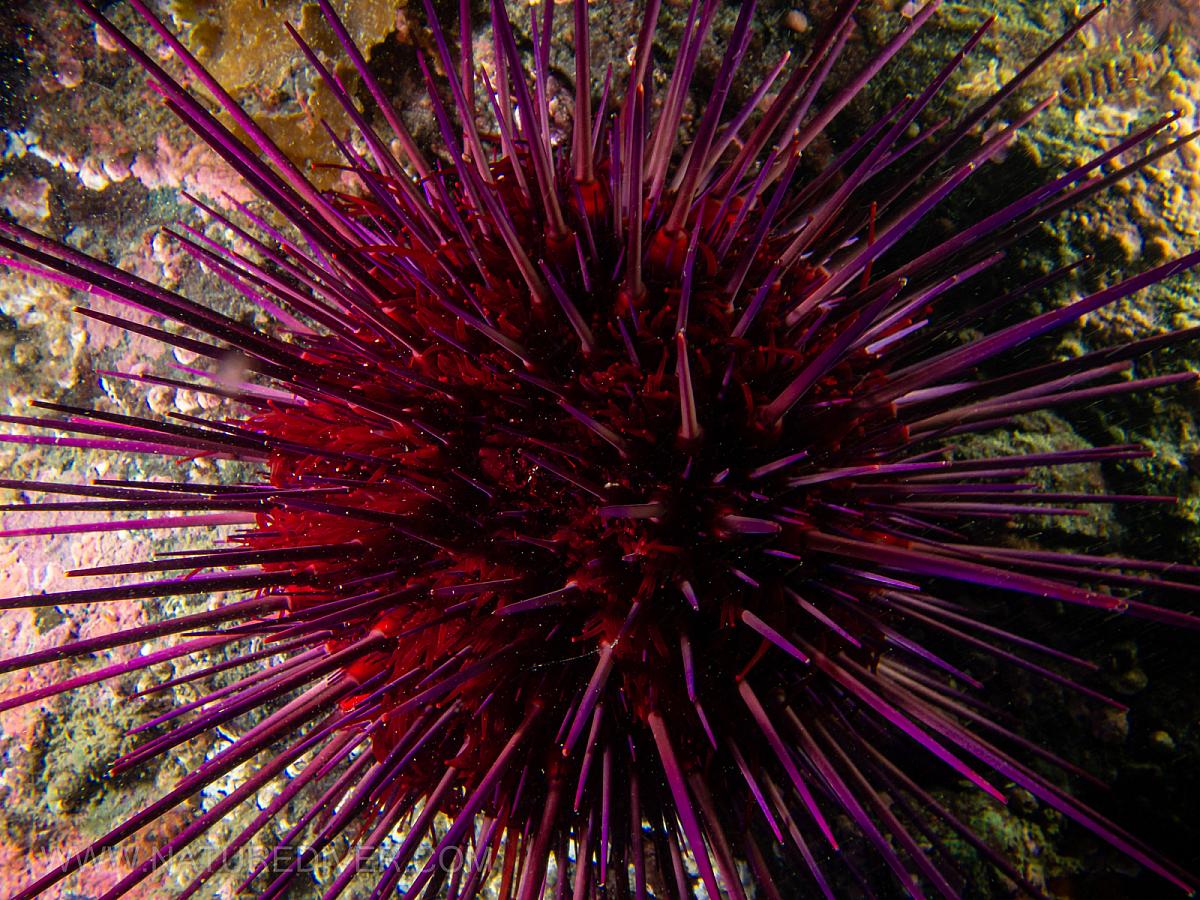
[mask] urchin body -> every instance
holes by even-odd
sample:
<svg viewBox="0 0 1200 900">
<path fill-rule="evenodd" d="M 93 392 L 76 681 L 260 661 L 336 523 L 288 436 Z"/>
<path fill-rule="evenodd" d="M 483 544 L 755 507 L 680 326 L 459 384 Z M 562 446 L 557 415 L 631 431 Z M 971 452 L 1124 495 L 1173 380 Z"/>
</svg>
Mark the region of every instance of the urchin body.
<svg viewBox="0 0 1200 900">
<path fill-rule="evenodd" d="M 608 890 L 775 896 L 797 869 L 827 896 L 846 840 L 868 846 L 908 892 L 959 893 L 950 857 L 928 823 L 952 830 L 1027 891 L 1033 886 L 935 800 L 903 763 L 919 756 L 1003 803 L 1002 783 L 1013 782 L 1182 888 L 1187 878 L 1026 765 L 1039 752 L 987 716 L 978 681 L 953 656 L 967 648 L 1106 701 L 1044 660 L 1080 664 L 1039 641 L 989 623 L 969 597 L 980 589 L 1009 603 L 1059 602 L 1193 627 L 1193 618 L 1119 593 L 1156 582 L 1157 564 L 1018 550 L 972 540 L 969 519 L 1072 514 L 1095 496 L 1039 492 L 1025 480 L 1030 468 L 1137 458 L 1137 446 L 960 459 L 954 437 L 1003 426 L 1022 412 L 1190 381 L 1190 373 L 1127 379 L 1133 359 L 1188 335 L 1169 335 L 985 378 L 979 370 L 1017 347 L 1197 262 L 1196 253 L 1027 320 L 957 340 L 962 325 L 987 328 L 992 313 L 1071 273 L 1073 266 L 954 316 L 939 305 L 1040 222 L 1122 177 L 1109 163 L 1132 154 L 1130 171 L 1173 149 L 1166 118 L 918 254 L 897 251 L 902 241 L 1049 100 L 1000 128 L 987 127 L 1037 63 L 950 128 L 920 131 L 920 117 L 988 26 L 919 93 L 898 103 L 815 175 L 799 176 L 803 152 L 937 9 L 930 3 L 841 89 L 825 90 L 829 71 L 854 27 L 855 2 L 843 3 L 804 62 L 779 66 L 739 109 L 728 98 L 755 16 L 745 4 L 688 145 L 678 146 L 684 104 L 717 2 L 695 0 L 664 95 L 653 104 L 650 51 L 659 4 L 650 3 L 628 73 L 609 74 L 597 99 L 590 93 L 586 4 L 575 7 L 577 93 L 570 141 L 552 142 L 546 104 L 552 3 L 534 16 L 530 75 L 502 3 L 492 5 L 495 58 L 476 80 L 471 57 L 456 61 L 429 10 L 445 94 L 421 59 L 442 141 L 437 156 L 421 151 L 327 3 L 321 9 L 392 135 L 384 140 L 316 53 L 295 36 L 358 130 L 329 139 L 357 190 L 321 193 L 138 1 L 134 3 L 247 140 L 243 141 L 85 2 L 81 8 L 149 73 L 170 106 L 251 185 L 287 232 L 251 208 L 200 206 L 252 249 L 238 254 L 183 226 L 178 243 L 270 315 L 277 327 L 263 332 L 11 225 L 0 239 L 18 265 L 175 321 L 183 331 L 125 326 L 211 361 L 215 377 L 190 386 L 240 402 L 240 418 L 151 420 L 48 405 L 83 446 L 179 456 L 206 454 L 258 464 L 260 483 L 206 486 L 24 484 L 23 489 L 81 495 L 74 508 L 196 517 L 243 527 L 226 547 L 83 573 L 146 575 L 144 582 L 3 601 L 12 608 L 237 589 L 251 594 L 207 612 L 7 661 L 8 668 L 179 634 L 197 651 L 255 640 L 283 650 L 284 661 L 240 679 L 115 763 L 124 770 L 264 705 L 284 703 L 173 790 L 90 848 L 109 847 L 246 760 L 274 748 L 259 770 L 111 890 L 118 897 L 297 761 L 315 759 L 227 849 L 232 855 L 307 784 L 326 791 L 294 862 L 249 873 L 262 897 L 281 897 L 311 859 L 345 833 L 360 841 L 327 893 L 340 893 L 390 833 L 401 837 L 372 894 L 474 896 L 492 879 L 501 897 L 542 897 L 552 870 L 558 896 L 595 897 Z M 85 850 L 20 894 L 32 898 L 87 861 Z M 74 686 L 68 682 L 8 702 L 32 702 Z M 494 135 L 477 125 L 477 105 L 497 123 Z M 251 373 L 228 382 L 231 355 Z M 153 663 L 119 663 L 101 676 Z M 412 864 L 426 838 L 434 853 Z"/>
</svg>

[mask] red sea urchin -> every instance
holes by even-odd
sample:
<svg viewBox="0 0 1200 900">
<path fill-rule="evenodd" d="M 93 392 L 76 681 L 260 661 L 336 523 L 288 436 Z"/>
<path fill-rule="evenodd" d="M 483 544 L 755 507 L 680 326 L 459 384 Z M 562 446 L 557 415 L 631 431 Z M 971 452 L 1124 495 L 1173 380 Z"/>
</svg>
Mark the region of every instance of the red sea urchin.
<svg viewBox="0 0 1200 900">
<path fill-rule="evenodd" d="M 232 856 L 299 795 L 317 798 L 248 882 L 260 897 L 283 897 L 310 861 L 344 835 L 356 841 L 324 896 L 337 896 L 366 868 L 376 883 L 370 895 L 477 897 L 488 883 L 499 897 L 700 896 L 785 896 L 799 877 L 828 897 L 837 883 L 874 883 L 868 849 L 911 896 L 964 890 L 946 841 L 965 842 L 1029 894 L 1038 890 L 930 794 L 922 776 L 931 763 L 1003 803 L 1002 785 L 1015 784 L 1186 892 L 1189 878 L 1031 767 L 1074 768 L 1002 725 L 961 656 L 979 653 L 1105 703 L 1069 672 L 1083 662 L 994 622 L 982 597 L 1012 607 L 1055 602 L 1195 628 L 1196 619 L 1128 595 L 1181 589 L 1161 563 L 993 545 L 969 536 L 971 520 L 1074 515 L 1083 503 L 1162 499 L 1038 491 L 1029 470 L 1142 457 L 1136 445 L 964 458 L 954 443 L 1031 411 L 1192 380 L 1191 373 L 1130 378 L 1134 359 L 1193 334 L 1155 336 L 1067 360 L 983 374 L 1017 347 L 1200 261 L 1198 252 L 1029 319 L 986 329 L 993 316 L 1070 273 L 1072 266 L 951 315 L 942 302 L 1038 224 L 1179 146 L 1170 115 L 942 241 L 909 253 L 901 241 L 1050 100 L 993 129 L 996 111 L 1094 12 L 953 128 L 916 124 L 990 23 L 916 96 L 904 98 L 817 172 L 801 176 L 802 154 L 936 10 L 931 3 L 841 88 L 826 87 L 859 3 L 845 0 L 800 65 L 779 65 L 737 110 L 725 110 L 750 34 L 755 5 L 743 5 L 690 144 L 678 146 L 684 104 L 718 0 L 694 0 L 664 96 L 652 103 L 651 45 L 660 3 L 650 0 L 627 77 L 610 74 L 592 102 L 586 4 L 575 6 L 577 96 L 570 140 L 554 142 L 547 112 L 552 3 L 533 15 L 530 77 L 503 4 L 492 0 L 494 60 L 477 78 L 469 51 L 457 64 L 426 2 L 446 93 L 421 61 L 444 146 L 425 155 L 324 0 L 321 9 L 396 141 L 390 146 L 298 33 L 295 38 L 358 130 L 328 138 L 358 191 L 321 193 L 139 0 L 130 2 L 214 98 L 222 120 L 83 0 L 81 9 L 149 75 L 166 102 L 264 201 L 229 214 L 195 201 L 243 242 L 237 253 L 182 225 L 177 243 L 274 320 L 268 333 L 9 223 L 0 223 L 7 264 L 177 323 L 174 331 L 83 312 L 211 361 L 184 380 L 131 374 L 133 381 L 186 387 L 237 402 L 238 418 L 139 418 L 45 402 L 58 419 L 4 418 L 67 436 L 7 435 L 4 440 L 252 463 L 262 478 L 244 484 L 5 482 L 10 489 L 75 498 L 13 509 L 136 513 L 141 518 L 5 532 L 240 526 L 221 546 L 77 573 L 139 581 L 2 600 L 5 609 L 246 590 L 243 600 L 6 660 L 6 672 L 173 636 L 162 648 L 3 702 L 6 709 L 168 660 L 223 647 L 239 662 L 276 661 L 154 721 L 160 730 L 114 764 L 124 771 L 256 709 L 263 718 L 154 802 L 17 894 L 30 899 L 250 759 L 259 767 L 134 867 L 105 897 L 120 897 L 274 780 L 281 790 L 223 852 Z M 182 894 L 191 897 L 224 863 L 221 855 Z"/>
</svg>

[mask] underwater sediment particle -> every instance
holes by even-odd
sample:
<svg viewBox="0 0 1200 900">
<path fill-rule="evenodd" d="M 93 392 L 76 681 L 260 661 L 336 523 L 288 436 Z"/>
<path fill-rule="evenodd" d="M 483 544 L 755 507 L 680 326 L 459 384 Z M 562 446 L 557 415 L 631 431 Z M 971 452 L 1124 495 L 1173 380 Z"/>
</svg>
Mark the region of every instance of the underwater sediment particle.
<svg viewBox="0 0 1200 900">
<path fill-rule="evenodd" d="M 416 53 L 441 138 L 422 147 L 327 0 L 319 0 L 330 46 L 288 31 L 346 119 L 328 129 L 321 166 L 337 160 L 341 189 L 321 189 L 140 0 L 129 2 L 187 73 L 175 77 L 87 0 L 77 3 L 108 40 L 145 71 L 166 105 L 244 180 L 257 202 L 191 200 L 235 245 L 183 222 L 168 234 L 263 317 L 246 320 L 7 221 L 0 223 L 4 264 L 130 310 L 79 312 L 184 355 L 172 373 L 106 372 L 154 394 L 155 416 L 38 400 L 38 415 L 4 415 L 7 443 L 196 462 L 209 478 L 12 478 L 1 483 L 28 498 L 3 508 L 9 539 L 177 530 L 201 544 L 132 561 L 116 558 L 75 568 L 92 586 L 8 597 L 3 611 L 200 599 L 197 607 L 7 657 L 0 669 L 15 673 L 129 647 L 137 653 L 0 699 L 3 711 L 194 658 L 209 661 L 158 686 L 198 685 L 237 666 L 240 674 L 134 727 L 142 739 L 111 764 L 118 776 L 221 734 L 207 758 L 100 838 L 31 878 L 13 896 L 35 898 L 201 795 L 207 802 L 130 863 L 102 896 L 124 896 L 218 829 L 244 803 L 258 808 L 179 892 L 193 897 L 280 820 L 290 822 L 238 888 L 264 898 L 291 896 L 325 853 L 337 860 L 320 890 L 418 897 L 783 896 L 861 889 L 958 896 L 970 890 L 947 842 L 963 844 L 1023 892 L 1042 893 L 1006 856 L 935 797 L 935 785 L 959 780 L 1000 808 L 1015 796 L 1076 825 L 1182 893 L 1191 876 L 1061 787 L 1082 770 L 1022 735 L 995 706 L 981 669 L 1004 671 L 1118 713 L 1121 705 L 1090 683 L 1095 666 L 1023 627 L 1022 612 L 1064 607 L 1084 622 L 1116 613 L 1186 630 L 1197 567 L 1005 541 L 981 526 L 1076 518 L 1093 505 L 1156 505 L 1172 497 L 1045 488 L 1044 472 L 1145 458 L 1135 443 L 1022 452 L 980 439 L 1025 415 L 1194 383 L 1191 371 L 1137 374 L 1143 357 L 1197 336 L 1194 329 L 1143 337 L 1062 360 L 1027 353 L 1040 339 L 1200 263 L 1196 250 L 1029 316 L 1005 316 L 1077 272 L 1077 261 L 998 294 L 972 291 L 1039 226 L 1190 142 L 1168 114 L 935 240 L 924 229 L 943 203 L 1056 98 L 1020 103 L 1022 86 L 1097 14 L 1095 9 L 955 122 L 929 121 L 937 98 L 993 23 L 988 19 L 941 69 L 811 170 L 804 155 L 939 8 L 926 3 L 839 83 L 830 78 L 856 28 L 857 0 L 838 5 L 802 60 L 784 57 L 744 94 L 733 89 L 754 37 L 756 4 L 740 4 L 701 105 L 687 109 L 718 0 L 692 0 L 668 71 L 653 62 L 660 2 L 647 3 L 627 69 L 591 70 L 588 4 L 573 6 L 575 103 L 564 134 L 552 114 L 554 2 L 530 8 L 529 42 L 519 41 L 504 3 L 490 3 L 491 55 L 477 69 L 467 0 L 450 35 L 426 2 L 431 53 Z M 325 60 L 333 50 L 355 75 L 357 94 Z"/>
</svg>

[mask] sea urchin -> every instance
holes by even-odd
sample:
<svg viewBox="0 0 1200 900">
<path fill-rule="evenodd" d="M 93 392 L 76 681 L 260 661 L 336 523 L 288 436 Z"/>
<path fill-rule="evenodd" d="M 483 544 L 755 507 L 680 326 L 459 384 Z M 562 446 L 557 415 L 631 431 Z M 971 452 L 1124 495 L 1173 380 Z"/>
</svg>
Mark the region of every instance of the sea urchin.
<svg viewBox="0 0 1200 900">
<path fill-rule="evenodd" d="M 1055 602 L 1195 628 L 1194 617 L 1133 598 L 1139 591 L 1187 590 L 1153 562 L 1005 546 L 973 536 L 973 520 L 1075 515 L 1085 503 L 1163 499 L 1039 491 L 1030 470 L 1143 457 L 1134 445 L 969 458 L 957 445 L 1022 413 L 1192 381 L 1191 372 L 1133 378 L 1133 360 L 1191 334 L 1168 334 L 1021 369 L 1011 351 L 1198 262 L 1198 252 L 1045 312 L 997 326 L 997 316 L 1072 273 L 1072 265 L 985 302 L 944 308 L 1032 228 L 1179 146 L 1170 115 L 940 241 L 906 242 L 938 206 L 1054 98 L 1000 123 L 1022 85 L 1095 14 L 1095 9 L 959 123 L 927 126 L 923 114 L 988 28 L 988 21 L 917 95 L 905 97 L 815 170 L 805 153 L 937 9 L 930 2 L 843 85 L 828 78 L 855 26 L 856 0 L 844 0 L 800 63 L 782 62 L 733 109 L 733 85 L 751 36 L 755 4 L 743 3 L 703 108 L 685 124 L 685 106 L 719 0 L 692 0 L 676 58 L 657 98 L 651 52 L 660 2 L 649 0 L 627 74 L 609 72 L 593 97 L 586 3 L 575 3 L 575 111 L 569 137 L 558 141 L 548 116 L 553 2 L 532 10 L 529 52 L 521 51 L 503 1 L 491 0 L 492 58 L 477 71 L 469 39 L 456 60 L 427 0 L 435 59 L 420 58 L 442 144 L 421 148 L 326 0 L 319 6 L 374 107 L 366 111 L 315 50 L 292 34 L 356 129 L 328 140 L 355 190 L 321 192 L 139 0 L 129 1 L 187 70 L 191 92 L 84 0 L 77 4 L 150 78 L 165 103 L 242 177 L 260 203 L 195 204 L 240 241 L 237 252 L 182 224 L 174 240 L 273 322 L 262 330 L 10 223 L 0 223 L 6 264 L 173 322 L 171 329 L 80 311 L 209 361 L 180 378 L 126 373 L 136 383 L 184 387 L 232 402 L 237 416 L 145 418 L 42 402 L 58 418 L 3 417 L 60 435 L 10 434 L 3 440 L 251 463 L 261 477 L 242 483 L 7 481 L 6 488 L 69 498 L 7 508 L 8 515 L 63 510 L 137 514 L 88 524 L 10 528 L 6 534 L 235 526 L 212 548 L 76 572 L 121 583 L 3 600 L 5 610 L 242 590 L 242 600 L 5 660 L 5 672 L 166 638 L 161 648 L 2 702 L 6 709 L 163 662 L 222 648 L 246 674 L 153 721 L 149 738 L 113 765 L 125 771 L 257 709 L 262 718 L 162 797 L 19 892 L 30 899 L 250 759 L 258 768 L 132 868 L 104 897 L 120 897 L 273 781 L 280 790 L 181 895 L 190 897 L 297 797 L 312 797 L 306 813 L 245 882 L 262 898 L 282 897 L 315 857 L 347 835 L 355 841 L 324 896 L 336 897 L 367 867 L 376 881 L 369 896 L 521 897 L 790 896 L 800 883 L 831 897 L 839 884 L 876 883 L 875 860 L 912 896 L 963 892 L 947 841 L 966 843 L 1030 895 L 1039 891 L 931 794 L 928 772 L 962 778 L 1001 804 L 1014 784 L 1186 891 L 1188 876 L 1065 792 L 1033 762 L 1074 769 L 1001 723 L 965 659 L 982 656 L 1106 703 L 1073 672 L 1087 663 L 991 620 L 990 605 L 1013 609 Z"/>
</svg>

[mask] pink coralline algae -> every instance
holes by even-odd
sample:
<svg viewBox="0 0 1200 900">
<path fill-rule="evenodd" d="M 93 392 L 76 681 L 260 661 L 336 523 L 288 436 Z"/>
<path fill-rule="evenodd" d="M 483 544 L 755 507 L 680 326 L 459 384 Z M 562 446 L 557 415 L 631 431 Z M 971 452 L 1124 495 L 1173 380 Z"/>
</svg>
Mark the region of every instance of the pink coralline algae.
<svg viewBox="0 0 1200 900">
<path fill-rule="evenodd" d="M 165 135 L 158 135 L 154 153 L 140 153 L 134 158 L 130 167 L 131 174 L 149 189 L 182 189 L 199 196 L 210 198 L 225 207 L 234 202 L 247 202 L 254 197 L 253 190 L 208 147 L 202 144 L 192 144 L 181 149 L 174 147 Z"/>
</svg>

